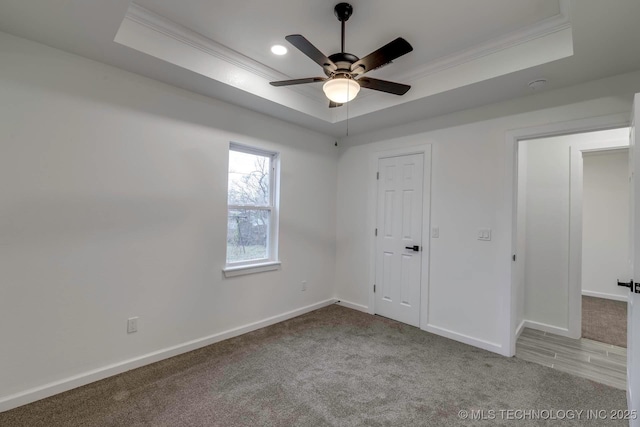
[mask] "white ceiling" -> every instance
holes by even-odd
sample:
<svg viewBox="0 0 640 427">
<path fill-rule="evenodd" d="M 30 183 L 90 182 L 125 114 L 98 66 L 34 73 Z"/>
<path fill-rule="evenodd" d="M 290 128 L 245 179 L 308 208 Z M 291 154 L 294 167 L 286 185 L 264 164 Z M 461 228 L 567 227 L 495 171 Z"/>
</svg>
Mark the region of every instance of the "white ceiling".
<svg viewBox="0 0 640 427">
<path fill-rule="evenodd" d="M 355 10 L 346 27 L 346 50 L 361 57 L 399 36 L 413 44 L 414 51 L 370 75 L 413 85 L 405 97 L 363 91 L 349 106 L 349 131 L 351 135 L 529 94 L 528 81 L 542 76 L 550 80 L 546 90 L 640 69 L 640 24 L 640 0 L 403 0 L 351 0 Z M 286 57 L 274 57 L 268 50 L 273 43 L 285 44 L 284 35 L 301 33 L 327 55 L 340 51 L 340 24 L 332 13 L 336 0 L 234 0 L 137 0 L 133 7 L 128 0 L 50 0 L 46 1 L 0 0 L 0 26 L 1 30 L 147 76 L 212 97 L 218 98 L 335 136 L 346 134 L 346 107 L 329 111 L 319 84 L 277 89 L 267 84 L 270 79 L 322 76 L 322 69 L 290 45 Z"/>
<path fill-rule="evenodd" d="M 398 66 L 388 67 L 380 76 L 392 77 L 406 74 L 410 67 L 421 65 L 441 57 L 475 46 L 478 42 L 491 39 L 537 23 L 560 13 L 558 0 L 448 0 L 446 8 L 441 0 L 422 1 L 408 0 L 350 0 L 355 12 L 346 24 L 346 51 L 362 57 L 398 37 L 403 37 L 415 46 L 412 53 L 398 60 Z M 314 0 L 301 1 L 281 0 L 272 1 L 256 0 L 221 0 L 214 2 L 207 0 L 191 0 L 185 3 L 172 0 L 134 0 L 137 4 L 257 61 L 294 78 L 309 76 L 323 75 L 321 68 L 283 40 L 287 34 L 302 34 L 327 55 L 340 51 L 340 24 L 332 9 L 339 0 L 322 1 Z M 291 54 L 281 57 L 271 54 L 270 47 L 274 44 L 283 44 L 291 48 Z"/>
</svg>

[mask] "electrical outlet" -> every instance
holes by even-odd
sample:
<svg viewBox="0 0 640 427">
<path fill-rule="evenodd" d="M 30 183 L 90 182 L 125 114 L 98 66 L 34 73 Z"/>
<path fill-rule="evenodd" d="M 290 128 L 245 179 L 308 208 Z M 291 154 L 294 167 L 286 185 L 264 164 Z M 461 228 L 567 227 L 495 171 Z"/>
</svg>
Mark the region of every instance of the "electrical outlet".
<svg viewBox="0 0 640 427">
<path fill-rule="evenodd" d="M 305 280 L 304 279 L 301 283 L 301 289 L 302 291 L 306 291 L 307 287 L 307 281 Z"/>
<path fill-rule="evenodd" d="M 127 333 L 133 333 L 137 332 L 138 328 L 138 317 L 133 317 L 128 319 L 127 324 Z"/>
</svg>

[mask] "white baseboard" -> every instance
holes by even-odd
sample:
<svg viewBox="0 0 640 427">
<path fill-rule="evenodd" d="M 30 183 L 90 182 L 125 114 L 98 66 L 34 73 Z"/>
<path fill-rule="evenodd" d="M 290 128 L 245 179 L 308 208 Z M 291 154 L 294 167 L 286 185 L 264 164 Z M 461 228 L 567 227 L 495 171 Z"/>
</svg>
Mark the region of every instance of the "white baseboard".
<svg viewBox="0 0 640 427">
<path fill-rule="evenodd" d="M 504 355 L 502 346 L 498 344 L 465 335 L 443 328 L 429 324 L 425 328 L 421 328 L 428 332 L 461 342 L 493 352 Z M 337 299 L 336 304 L 349 308 L 370 314 L 369 307 L 363 305 Z"/>
<path fill-rule="evenodd" d="M 572 338 L 571 337 L 567 328 L 563 328 L 543 323 L 529 320 L 523 320 L 524 327 L 551 333 L 557 335 L 568 337 Z"/>
<path fill-rule="evenodd" d="M 515 335 L 515 340 L 517 340 L 522 333 L 525 327 L 525 320 L 522 320 L 518 327 L 517 327 Z"/>
<path fill-rule="evenodd" d="M 336 304 L 342 306 L 352 309 L 367 313 L 369 313 L 369 308 L 366 306 L 339 299 L 338 298 Z"/>
<path fill-rule="evenodd" d="M 503 355 L 509 355 L 505 353 L 502 345 L 494 343 L 484 340 L 459 333 L 440 327 L 430 324 L 428 324 L 424 330 L 431 333 L 438 335 L 476 347 L 489 351 Z"/>
<path fill-rule="evenodd" d="M 327 300 L 255 322 L 246 325 L 163 349 L 134 358 L 119 362 L 30 389 L 0 398 L 0 412 L 5 411 L 91 383 L 121 373 L 203 347 L 259 329 L 299 316 L 335 303 L 336 299 L 332 298 Z"/>
<path fill-rule="evenodd" d="M 624 295 L 620 295 L 605 293 L 598 292 L 592 291 L 582 290 L 582 295 L 585 296 L 595 297 L 600 298 L 613 300 L 626 302 L 628 301 L 628 297 Z"/>
</svg>

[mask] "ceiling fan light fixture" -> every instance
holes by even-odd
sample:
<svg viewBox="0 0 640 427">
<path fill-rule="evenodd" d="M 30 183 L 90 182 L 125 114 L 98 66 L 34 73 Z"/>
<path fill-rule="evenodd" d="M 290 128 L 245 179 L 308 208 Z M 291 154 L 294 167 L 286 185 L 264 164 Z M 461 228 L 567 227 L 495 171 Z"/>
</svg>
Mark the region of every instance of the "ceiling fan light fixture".
<svg viewBox="0 0 640 427">
<path fill-rule="evenodd" d="M 344 104 L 354 99 L 360 91 L 360 86 L 357 81 L 346 77 L 338 77 L 328 80 L 323 86 L 323 90 L 328 99 L 339 104 Z"/>
</svg>

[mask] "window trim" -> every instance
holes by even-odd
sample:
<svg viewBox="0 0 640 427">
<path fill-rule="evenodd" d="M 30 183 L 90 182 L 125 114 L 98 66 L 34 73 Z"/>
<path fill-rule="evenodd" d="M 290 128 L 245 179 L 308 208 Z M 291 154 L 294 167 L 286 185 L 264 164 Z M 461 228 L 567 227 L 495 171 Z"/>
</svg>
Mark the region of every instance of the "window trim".
<svg viewBox="0 0 640 427">
<path fill-rule="evenodd" d="M 267 254 L 266 258 L 234 262 L 229 263 L 227 260 L 227 253 L 225 249 L 225 265 L 223 269 L 225 277 L 229 277 L 279 269 L 281 264 L 278 258 L 279 212 L 279 196 L 280 154 L 276 152 L 248 146 L 230 141 L 229 147 L 229 151 L 233 151 L 260 156 L 268 157 L 270 159 L 269 196 L 269 205 L 265 206 L 255 205 L 230 205 L 228 202 L 228 184 L 227 187 L 227 211 L 226 220 L 228 224 L 229 210 L 234 209 L 265 210 L 270 211 L 267 241 Z M 227 170 L 227 180 L 229 175 L 229 164 Z"/>
<path fill-rule="evenodd" d="M 256 263 L 248 265 L 232 266 L 227 266 L 223 268 L 223 272 L 226 278 L 269 271 L 279 270 L 281 265 L 281 261 L 272 261 L 270 262 Z"/>
</svg>

